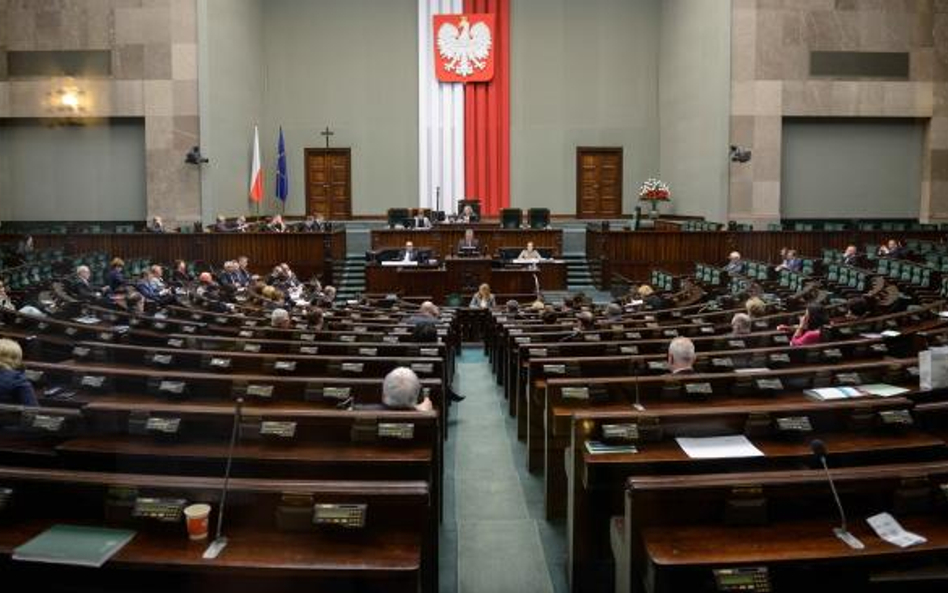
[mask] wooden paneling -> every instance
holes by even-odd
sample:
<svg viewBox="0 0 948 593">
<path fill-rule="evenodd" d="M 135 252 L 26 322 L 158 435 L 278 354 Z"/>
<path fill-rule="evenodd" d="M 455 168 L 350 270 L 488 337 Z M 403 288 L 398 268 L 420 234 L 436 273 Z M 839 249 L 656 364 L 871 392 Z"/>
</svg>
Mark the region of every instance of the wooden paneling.
<svg viewBox="0 0 948 593">
<path fill-rule="evenodd" d="M 147 257 L 157 262 L 170 263 L 177 259 L 202 261 L 219 267 L 224 261 L 243 255 L 249 256 L 253 271 L 262 273 L 269 272 L 272 267 L 282 262 L 290 263 L 300 277 L 307 279 L 313 275 L 320 275 L 324 282 L 331 282 L 331 258 L 344 258 L 346 249 L 345 230 L 339 229 L 329 233 L 304 233 L 294 234 L 248 233 L 155 234 L 151 233 L 115 234 L 33 235 L 36 248 L 64 248 L 68 254 L 99 252 L 124 258 Z M 0 236 L 1 242 L 17 242 L 21 236 Z"/>
<path fill-rule="evenodd" d="M 327 219 L 336 220 L 351 218 L 351 150 L 347 148 L 305 148 L 306 196 L 307 214 L 323 214 Z"/>
<path fill-rule="evenodd" d="M 412 241 L 416 248 L 430 248 L 443 257 L 455 253 L 458 242 L 463 239 L 465 230 L 472 227 L 475 231 L 475 238 L 479 240 L 482 253 L 493 255 L 501 248 L 523 247 L 531 240 L 537 248 L 553 248 L 555 256 L 562 254 L 562 230 L 535 230 L 501 229 L 496 226 L 475 225 L 470 227 L 466 225 L 450 226 L 442 225 L 430 230 L 409 230 L 387 229 L 373 230 L 371 234 L 372 250 L 403 247 L 406 241 Z"/>
<path fill-rule="evenodd" d="M 577 151 L 577 207 L 576 211 L 579 218 L 596 218 L 620 216 L 622 212 L 623 151 L 621 147 L 615 148 L 601 148 L 579 147 Z"/>
<path fill-rule="evenodd" d="M 696 262 L 724 265 L 728 252 L 738 250 L 745 259 L 777 262 L 781 247 L 795 248 L 801 256 L 819 257 L 823 248 L 843 249 L 849 244 L 855 244 L 862 251 L 867 244 L 880 245 L 891 238 L 941 241 L 944 234 L 934 231 L 897 232 L 887 231 L 765 231 L 743 232 L 611 231 L 604 231 L 588 228 L 587 233 L 587 256 L 601 271 L 600 287 L 611 285 L 611 274 L 616 273 L 633 280 L 645 281 L 653 269 L 660 269 L 677 274 L 691 273 Z"/>
</svg>

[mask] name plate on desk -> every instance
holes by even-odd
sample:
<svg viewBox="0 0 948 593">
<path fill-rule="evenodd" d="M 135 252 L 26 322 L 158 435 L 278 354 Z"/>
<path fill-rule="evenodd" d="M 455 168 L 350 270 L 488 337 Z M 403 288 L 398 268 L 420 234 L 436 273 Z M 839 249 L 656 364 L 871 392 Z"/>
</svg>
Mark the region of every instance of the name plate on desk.
<svg viewBox="0 0 948 593">
<path fill-rule="evenodd" d="M 812 425 L 810 419 L 806 416 L 792 416 L 788 417 L 778 417 L 775 421 L 777 430 L 784 433 L 808 433 L 813 431 Z"/>
<path fill-rule="evenodd" d="M 377 434 L 379 438 L 387 438 L 403 440 L 410 440 L 414 438 L 414 423 L 378 423 Z"/>
<path fill-rule="evenodd" d="M 756 321 L 753 323 L 753 327 L 760 330 L 764 330 L 768 329 L 768 322 L 766 321 Z"/>
<path fill-rule="evenodd" d="M 198 313 L 194 313 L 190 316 L 192 320 L 197 321 L 201 321 L 203 318 L 203 314 Z"/>
<path fill-rule="evenodd" d="M 771 379 L 758 379 L 755 383 L 758 390 L 765 391 L 779 391 L 784 389 L 782 382 L 779 378 L 773 378 Z"/>
<path fill-rule="evenodd" d="M 183 325 L 182 327 L 181 325 L 181 330 L 185 333 L 192 334 L 196 333 L 197 327 L 193 325 Z"/>
<path fill-rule="evenodd" d="M 883 410 L 878 413 L 882 425 L 889 427 L 901 427 L 910 426 L 914 424 L 910 411 L 905 409 L 901 409 L 897 410 Z"/>
<path fill-rule="evenodd" d="M 625 424 L 602 424 L 602 437 L 606 440 L 635 441 L 639 439 L 639 428 L 637 424 L 631 423 Z"/>
<path fill-rule="evenodd" d="M 186 390 L 186 383 L 183 381 L 177 381 L 161 380 L 158 386 L 158 392 L 160 393 L 177 396 L 183 395 Z"/>
<path fill-rule="evenodd" d="M 637 346 L 621 346 L 620 349 L 621 354 L 630 355 L 636 355 L 640 352 Z"/>
<path fill-rule="evenodd" d="M 366 518 L 367 505 L 363 504 L 315 504 L 313 508 L 313 524 L 321 526 L 336 526 L 348 529 L 359 529 L 364 527 Z"/>
<path fill-rule="evenodd" d="M 321 386 L 317 385 L 307 388 L 307 399 L 329 399 L 341 401 L 345 401 L 351 397 L 351 387 L 341 387 Z"/>
<path fill-rule="evenodd" d="M 690 396 L 697 397 L 702 397 L 709 396 L 713 393 L 711 384 L 707 382 L 701 382 L 699 383 L 687 383 L 684 385 L 685 393 Z"/>
<path fill-rule="evenodd" d="M 83 359 L 89 357 L 91 352 L 89 348 L 81 346 L 75 346 L 72 351 L 73 356 L 78 359 Z"/>
<path fill-rule="evenodd" d="M 667 368 L 667 363 L 663 361 L 648 361 L 647 368 L 652 371 L 657 371 L 664 372 Z"/>
<path fill-rule="evenodd" d="M 167 327 L 167 323 L 166 323 L 162 321 L 154 321 L 152 325 L 152 327 L 156 330 L 160 330 L 158 331 L 165 330 Z"/>
<path fill-rule="evenodd" d="M 208 366 L 213 369 L 218 369 L 223 370 L 230 369 L 232 365 L 232 362 L 230 358 L 218 357 L 211 357 Z"/>
<path fill-rule="evenodd" d="M 434 371 L 434 363 L 410 363 L 410 369 L 418 374 L 432 374 Z"/>
<path fill-rule="evenodd" d="M 102 341 L 108 342 L 112 341 L 114 335 L 110 332 L 100 332 L 98 335 L 99 340 Z"/>
<path fill-rule="evenodd" d="M 772 343 L 777 344 L 786 345 L 790 343 L 790 340 L 788 336 L 783 334 L 779 334 L 772 337 Z"/>
<path fill-rule="evenodd" d="M 363 347 L 358 349 L 358 355 L 362 356 L 375 357 L 378 355 L 378 349 L 373 347 Z"/>
<path fill-rule="evenodd" d="M 282 372 L 295 372 L 297 365 L 296 361 L 291 361 L 279 360 L 274 362 L 274 370 Z"/>
<path fill-rule="evenodd" d="M 353 328 L 353 331 L 358 334 L 361 333 L 368 333 L 369 329 L 368 327 L 364 326 L 357 326 Z"/>
<path fill-rule="evenodd" d="M 857 373 L 849 372 L 844 373 L 836 373 L 836 379 L 837 383 L 843 385 L 859 385 L 863 383 L 861 376 Z"/>
<path fill-rule="evenodd" d="M 341 363 L 340 368 L 343 373 L 350 373 L 361 374 L 364 369 L 364 363 L 354 363 L 348 362 L 346 363 Z"/>
<path fill-rule="evenodd" d="M 702 325 L 701 327 L 700 325 L 700 332 L 704 334 L 713 334 L 715 331 L 713 326 L 706 325 Z"/>
<path fill-rule="evenodd" d="M 35 430 L 51 433 L 56 433 L 61 432 L 64 427 L 66 418 L 60 415 L 44 414 L 35 413 L 31 410 L 25 410 L 22 414 L 22 424 L 26 427 Z"/>
<path fill-rule="evenodd" d="M 174 435 L 178 433 L 180 428 L 181 420 L 180 418 L 171 418 L 149 417 L 145 423 L 145 431 L 149 433 L 167 435 Z"/>
<path fill-rule="evenodd" d="M 599 334 L 583 334 L 583 339 L 588 342 L 590 341 L 594 341 L 596 342 L 601 341 L 601 335 Z"/>
<path fill-rule="evenodd" d="M 259 323 L 255 320 L 246 320 L 241 324 L 245 327 L 252 328 L 257 326 L 258 324 Z"/>
<path fill-rule="evenodd" d="M 169 347 L 176 348 L 182 348 L 184 345 L 184 340 L 177 338 L 168 339 L 167 344 Z"/>
<path fill-rule="evenodd" d="M 712 366 L 716 368 L 729 369 L 734 367 L 733 359 L 728 358 L 712 358 Z"/>
<path fill-rule="evenodd" d="M 261 350 L 261 345 L 256 343 L 248 343 L 243 345 L 243 351 L 250 353 L 259 353 Z"/>
<path fill-rule="evenodd" d="M 589 400 L 589 387 L 563 387 L 561 390 L 561 395 L 563 399 L 584 400 Z"/>
<path fill-rule="evenodd" d="M 566 375 L 566 364 L 544 364 L 543 367 L 543 371 L 548 375 Z"/>
<path fill-rule="evenodd" d="M 316 340 L 316 335 L 311 333 L 303 333 L 299 335 L 299 339 L 303 341 L 312 342 Z"/>
<path fill-rule="evenodd" d="M 524 333 L 523 329 L 517 328 L 510 328 L 508 331 L 509 334 L 513 336 L 514 335 L 519 335 L 523 333 Z"/>
<path fill-rule="evenodd" d="M 95 389 L 100 389 L 104 387 L 106 381 L 106 377 L 102 376 L 85 375 L 80 378 L 80 386 Z"/>
<path fill-rule="evenodd" d="M 666 337 L 676 337 L 680 336 L 678 331 L 674 329 L 669 329 L 671 330 L 664 330 L 662 334 Z"/>
<path fill-rule="evenodd" d="M 251 396 L 268 399 L 272 397 L 274 388 L 270 385 L 251 384 L 246 387 L 246 395 Z"/>
<path fill-rule="evenodd" d="M 78 333 L 78 329 L 74 327 L 68 327 L 63 331 L 66 335 L 71 337 L 76 335 Z"/>
<path fill-rule="evenodd" d="M 437 348 L 419 348 L 419 356 L 427 356 L 436 357 L 440 354 Z"/>
<path fill-rule="evenodd" d="M 532 348 L 528 350 L 528 352 L 530 357 L 542 358 L 548 356 L 548 350 L 545 348 Z"/>
<path fill-rule="evenodd" d="M 349 343 L 353 343 L 357 341 L 357 336 L 353 334 L 347 334 L 339 336 L 339 340 L 340 342 Z"/>
<path fill-rule="evenodd" d="M 149 497 L 136 497 L 131 514 L 132 517 L 140 519 L 149 519 L 164 523 L 176 523 L 180 522 L 183 516 L 183 510 L 187 504 L 187 500 L 179 498 Z"/>
<path fill-rule="evenodd" d="M 400 340 L 398 336 L 391 335 L 387 335 L 382 337 L 382 341 L 386 343 L 393 344 L 397 344 Z"/>
<path fill-rule="evenodd" d="M 382 267 L 417 267 L 419 263 L 415 261 L 411 261 L 397 260 L 393 261 L 384 261 L 380 262 Z"/>
<path fill-rule="evenodd" d="M 768 358 L 771 363 L 778 364 L 790 364 L 790 358 L 788 354 L 784 353 L 777 353 L 775 354 L 771 354 Z"/>
<path fill-rule="evenodd" d="M 728 340 L 727 345 L 728 347 L 736 349 L 746 349 L 746 343 L 742 340 Z"/>
<path fill-rule="evenodd" d="M 24 375 L 30 382 L 35 384 L 39 383 L 43 380 L 44 376 L 44 372 L 31 369 L 24 370 Z"/>
<path fill-rule="evenodd" d="M 250 330 L 243 330 L 239 332 L 238 331 L 238 336 L 244 338 L 253 338 L 254 336 L 254 332 Z"/>
<path fill-rule="evenodd" d="M 835 348 L 830 348 L 822 351 L 822 355 L 824 359 L 833 361 L 842 359 L 842 353 L 839 349 Z"/>
<path fill-rule="evenodd" d="M 295 437 L 297 428 L 297 422 L 291 421 L 263 421 L 260 425 L 260 436 L 273 437 L 283 439 L 291 439 Z"/>
<path fill-rule="evenodd" d="M 882 343 L 879 343 L 870 345 L 870 350 L 875 353 L 884 354 L 888 353 L 888 348 L 886 344 Z"/>
<path fill-rule="evenodd" d="M 312 346 L 301 346 L 299 349 L 300 354 L 309 355 L 318 355 L 319 351 L 318 347 Z"/>
<path fill-rule="evenodd" d="M 640 332 L 626 332 L 625 335 L 626 339 L 638 340 L 642 337 Z"/>
<path fill-rule="evenodd" d="M 531 343 L 531 338 L 526 336 L 521 336 L 514 339 L 516 344 L 527 344 Z"/>
</svg>

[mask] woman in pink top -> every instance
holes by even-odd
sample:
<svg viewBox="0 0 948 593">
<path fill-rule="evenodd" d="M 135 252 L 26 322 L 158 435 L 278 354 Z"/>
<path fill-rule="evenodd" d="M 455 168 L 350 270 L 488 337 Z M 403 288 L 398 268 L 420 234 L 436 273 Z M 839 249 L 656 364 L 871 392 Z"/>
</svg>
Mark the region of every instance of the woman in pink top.
<svg viewBox="0 0 948 593">
<path fill-rule="evenodd" d="M 791 346 L 799 346 L 817 343 L 821 341 L 821 331 L 823 326 L 828 322 L 822 306 L 815 304 L 809 304 L 803 316 L 801 316 L 799 325 L 794 328 L 786 326 L 781 326 L 777 329 L 794 330 L 791 340 Z"/>
</svg>

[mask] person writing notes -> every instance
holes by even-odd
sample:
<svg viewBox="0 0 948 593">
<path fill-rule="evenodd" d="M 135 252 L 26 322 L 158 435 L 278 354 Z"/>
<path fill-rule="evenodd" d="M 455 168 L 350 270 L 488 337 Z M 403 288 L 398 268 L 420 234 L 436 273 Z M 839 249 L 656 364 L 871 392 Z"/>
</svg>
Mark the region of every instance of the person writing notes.
<svg viewBox="0 0 948 593">
<path fill-rule="evenodd" d="M 398 256 L 397 261 L 406 262 L 418 262 L 418 253 L 415 249 L 412 241 L 407 241 L 404 248 L 400 251 Z"/>
</svg>

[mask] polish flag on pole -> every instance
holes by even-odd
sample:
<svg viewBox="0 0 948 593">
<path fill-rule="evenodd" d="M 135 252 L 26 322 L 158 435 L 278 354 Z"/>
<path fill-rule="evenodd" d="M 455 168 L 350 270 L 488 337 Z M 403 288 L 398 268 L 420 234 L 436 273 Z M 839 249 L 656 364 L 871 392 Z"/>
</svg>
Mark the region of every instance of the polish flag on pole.
<svg viewBox="0 0 948 593">
<path fill-rule="evenodd" d="M 259 142 L 257 125 L 254 129 L 253 157 L 250 181 L 249 197 L 252 202 L 259 203 L 263 200 L 263 180 L 261 167 Z"/>
</svg>

